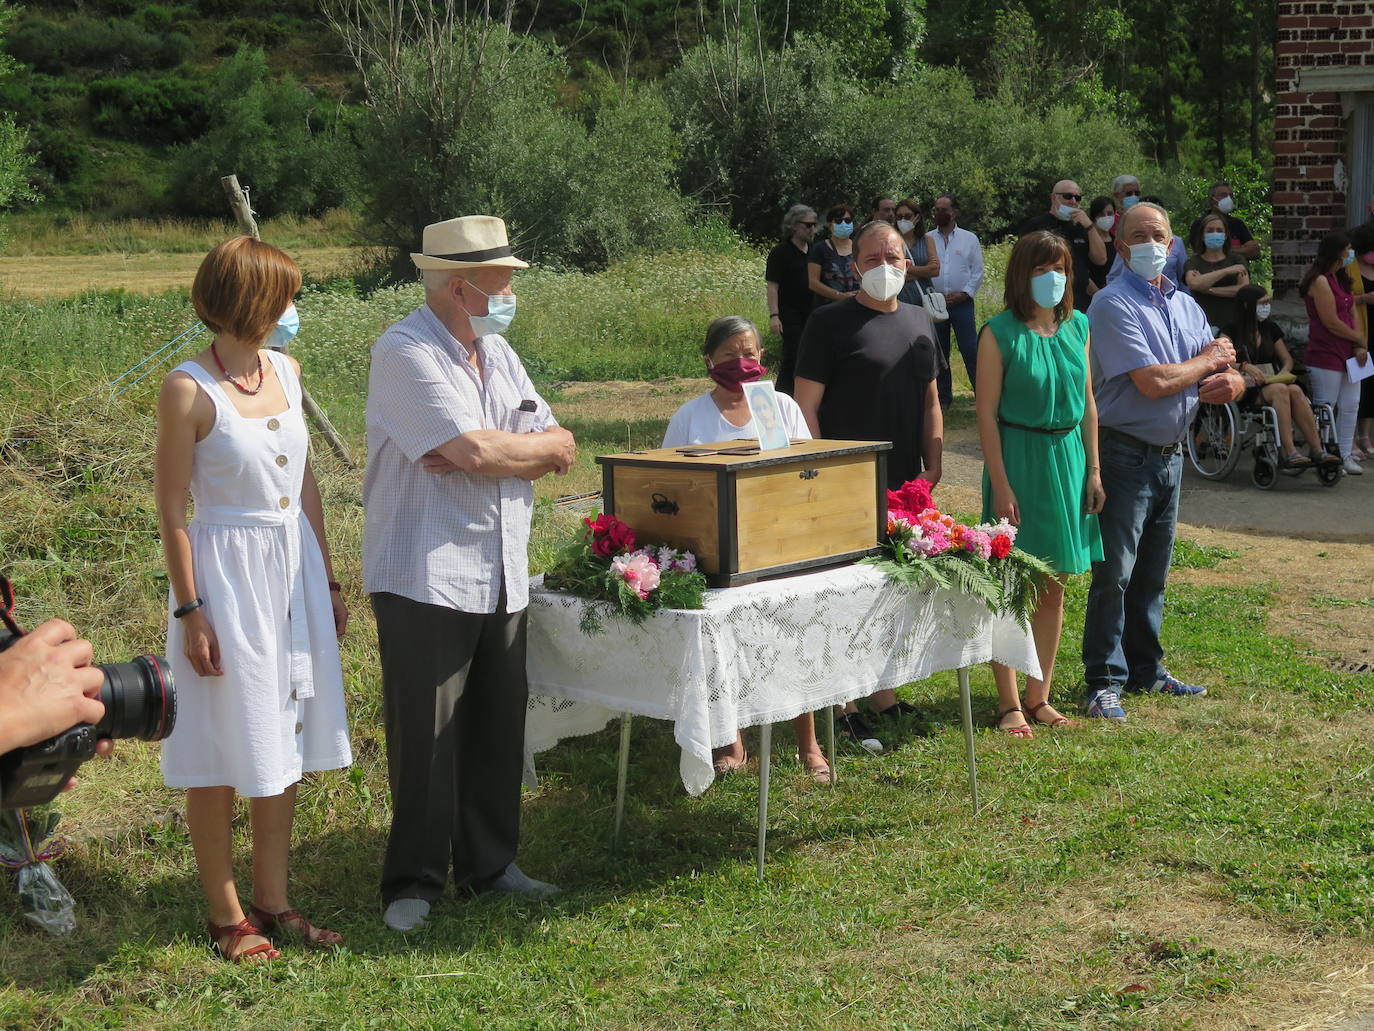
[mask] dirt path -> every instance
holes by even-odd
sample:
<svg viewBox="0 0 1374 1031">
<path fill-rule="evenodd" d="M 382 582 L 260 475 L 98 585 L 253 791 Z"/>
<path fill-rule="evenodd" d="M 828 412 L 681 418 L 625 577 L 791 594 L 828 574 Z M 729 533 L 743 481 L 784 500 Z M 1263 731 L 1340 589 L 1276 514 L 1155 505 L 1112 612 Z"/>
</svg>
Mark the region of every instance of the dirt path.
<svg viewBox="0 0 1374 1031">
<path fill-rule="evenodd" d="M 0 297 L 11 296 L 32 299 L 68 296 L 90 289 L 124 289 L 134 293 L 154 294 L 181 287 L 188 288 L 204 255 L 200 253 L 163 253 L 125 254 L 112 253 L 95 255 L 0 257 Z M 288 251 L 305 272 L 315 276 L 347 270 L 356 259 L 357 250 L 350 248 L 312 248 Z"/>
</svg>

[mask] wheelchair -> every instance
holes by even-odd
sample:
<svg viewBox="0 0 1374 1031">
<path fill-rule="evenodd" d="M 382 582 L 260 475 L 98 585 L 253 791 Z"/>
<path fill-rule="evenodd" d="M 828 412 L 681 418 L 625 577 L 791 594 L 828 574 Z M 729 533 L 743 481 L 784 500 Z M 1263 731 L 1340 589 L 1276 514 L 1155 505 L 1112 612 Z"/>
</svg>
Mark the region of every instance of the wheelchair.
<svg viewBox="0 0 1374 1031">
<path fill-rule="evenodd" d="M 1334 486 L 1343 475 L 1340 463 L 1316 464 L 1283 470 L 1277 412 L 1268 404 L 1246 405 L 1234 401 L 1223 404 L 1200 404 L 1187 436 L 1186 445 L 1190 463 L 1199 476 L 1211 480 L 1220 480 L 1229 476 L 1239 462 L 1243 451 L 1252 450 L 1254 459 L 1250 477 L 1257 488 L 1268 490 L 1274 486 L 1280 473 L 1296 477 L 1310 469 L 1314 470 L 1320 483 L 1328 487 Z M 1335 413 L 1330 403 L 1312 405 L 1320 438 L 1321 448 L 1331 454 L 1339 454 L 1335 431 Z"/>
</svg>

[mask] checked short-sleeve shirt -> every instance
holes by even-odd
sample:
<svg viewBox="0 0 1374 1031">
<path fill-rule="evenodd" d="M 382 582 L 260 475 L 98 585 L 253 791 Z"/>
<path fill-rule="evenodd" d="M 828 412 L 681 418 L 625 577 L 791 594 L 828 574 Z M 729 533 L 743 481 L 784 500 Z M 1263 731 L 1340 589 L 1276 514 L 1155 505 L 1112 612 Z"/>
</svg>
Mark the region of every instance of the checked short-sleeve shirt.
<svg viewBox="0 0 1374 1031">
<path fill-rule="evenodd" d="M 507 612 L 517 612 L 527 606 L 528 543 L 533 503 L 533 484 L 518 477 L 496 477 L 456 471 L 438 474 L 425 471 L 419 462 L 423 455 L 457 436 L 483 428 L 516 433 L 543 431 L 556 423 L 547 404 L 536 392 L 520 360 L 501 335 L 489 335 L 476 339 L 483 375 L 467 359 L 465 350 L 426 304 L 385 331 L 372 347 L 366 419 L 369 452 L 363 492 L 366 517 L 363 550 L 365 591 L 384 592 L 469 613 L 494 613 L 504 581 Z M 536 403 L 533 413 L 518 410 L 524 400 Z"/>
</svg>

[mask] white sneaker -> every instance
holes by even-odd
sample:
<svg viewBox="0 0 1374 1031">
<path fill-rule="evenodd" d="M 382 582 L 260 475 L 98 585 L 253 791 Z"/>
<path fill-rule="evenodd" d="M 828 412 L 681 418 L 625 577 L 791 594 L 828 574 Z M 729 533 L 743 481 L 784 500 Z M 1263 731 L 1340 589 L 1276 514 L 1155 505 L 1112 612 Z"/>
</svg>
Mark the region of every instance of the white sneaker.
<svg viewBox="0 0 1374 1031">
<path fill-rule="evenodd" d="M 423 925 L 431 907 L 429 902 L 418 898 L 399 898 L 389 904 L 384 913 L 384 922 L 391 930 L 404 933 L 414 930 Z"/>
<path fill-rule="evenodd" d="M 1362 475 L 1364 471 L 1360 463 L 1354 457 L 1348 456 L 1344 459 L 1343 466 L 1344 470 L 1347 475 Z"/>
</svg>

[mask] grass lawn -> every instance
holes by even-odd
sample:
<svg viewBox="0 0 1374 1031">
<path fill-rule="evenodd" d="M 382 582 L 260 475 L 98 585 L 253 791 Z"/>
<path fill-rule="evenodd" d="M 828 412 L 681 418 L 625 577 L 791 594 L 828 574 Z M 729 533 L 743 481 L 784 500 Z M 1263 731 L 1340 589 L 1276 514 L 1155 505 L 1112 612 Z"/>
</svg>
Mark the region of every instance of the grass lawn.
<svg viewBox="0 0 1374 1031">
<path fill-rule="evenodd" d="M 970 813 L 952 673 L 903 689 L 950 730 L 904 737 L 884 756 L 843 755 L 835 791 L 812 785 L 789 759 L 789 729 L 777 728 L 768 877 L 754 880 L 755 778 L 737 775 L 694 800 L 683 794 L 669 727 L 637 720 L 625 840 L 610 851 L 616 731 L 566 742 L 540 757 L 541 788 L 526 797 L 522 866 L 566 888 L 552 904 L 444 897 L 424 931 L 402 939 L 381 927 L 376 889 L 388 813 L 373 623 L 360 590 L 361 478 L 321 450 L 317 456 L 339 574 L 354 614 L 343 652 L 357 765 L 306 781 L 298 808 L 294 903 L 348 938 L 348 950 L 323 956 L 292 949 L 271 969 L 232 968 L 209 954 L 191 848 L 175 793 L 160 786 L 155 747 L 125 742 L 59 804 L 76 840 L 56 868 L 79 902 L 77 932 L 57 940 L 31 929 L 8 892 L 0 901 L 0 1028 L 436 1028 L 1059 1029 L 1295 1028 L 1374 1003 L 1374 901 L 1369 742 L 1374 675 L 1333 672 L 1311 648 L 1270 630 L 1266 613 L 1286 586 L 1257 576 L 1243 587 L 1180 582 L 1170 590 L 1164 637 L 1174 672 L 1212 687 L 1202 701 L 1128 700 L 1130 723 L 1041 733 L 1026 743 L 984 729 L 977 738 L 984 812 Z M 92 638 L 102 660 L 160 649 L 166 613 L 150 486 L 152 380 L 115 399 L 101 385 L 185 325 L 185 296 L 156 298 L 90 296 L 59 304 L 0 305 L 1 552 L 20 591 L 24 624 L 62 613 Z M 536 368 L 621 380 L 696 374 L 690 330 L 710 315 L 763 302 L 722 257 L 715 292 L 704 282 L 690 312 L 672 307 L 673 275 L 656 285 L 632 266 L 602 277 L 536 279 L 522 295 L 523 351 Z M 403 290 L 369 299 L 323 293 L 305 298 L 300 355 L 314 391 L 361 452 L 367 340 L 416 301 Z M 592 383 L 550 383 L 547 396 L 582 444 L 573 475 L 539 483 L 540 499 L 599 485 L 593 455 L 656 442 L 669 414 L 703 384 L 662 377 L 627 404 L 624 393 Z M 1075 691 L 1086 579 L 1073 582 L 1058 673 L 1061 698 Z M 1234 551 L 1185 544 L 1177 555 L 1181 582 L 1199 567 L 1222 571 L 1242 561 Z M 577 517 L 539 507 L 533 551 L 536 568 Z M 633 334 L 594 320 L 628 290 L 642 291 Z M 997 702 L 987 670 L 974 671 L 976 717 L 988 727 Z M 554 304 L 574 314 L 555 325 Z"/>
</svg>

